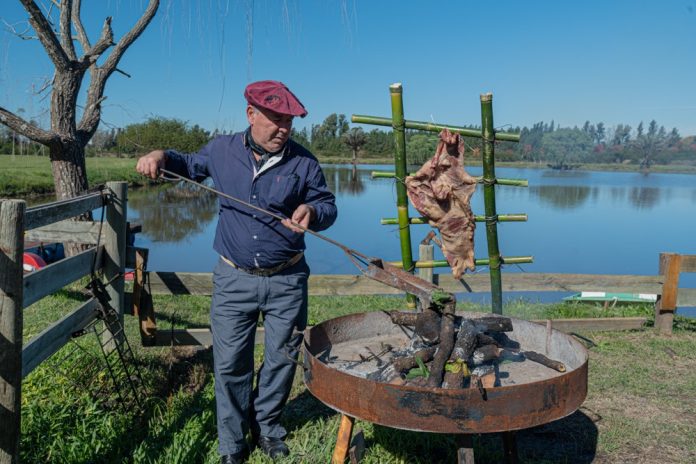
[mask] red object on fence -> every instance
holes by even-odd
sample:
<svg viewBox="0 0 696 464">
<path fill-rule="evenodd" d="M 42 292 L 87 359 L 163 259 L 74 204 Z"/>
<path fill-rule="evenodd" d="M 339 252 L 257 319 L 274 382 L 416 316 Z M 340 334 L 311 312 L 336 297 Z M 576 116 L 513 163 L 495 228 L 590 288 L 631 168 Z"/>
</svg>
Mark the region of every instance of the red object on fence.
<svg viewBox="0 0 696 464">
<path fill-rule="evenodd" d="M 32 272 L 42 268 L 47 265 L 41 256 L 31 252 L 23 252 L 23 268 L 24 272 Z"/>
</svg>

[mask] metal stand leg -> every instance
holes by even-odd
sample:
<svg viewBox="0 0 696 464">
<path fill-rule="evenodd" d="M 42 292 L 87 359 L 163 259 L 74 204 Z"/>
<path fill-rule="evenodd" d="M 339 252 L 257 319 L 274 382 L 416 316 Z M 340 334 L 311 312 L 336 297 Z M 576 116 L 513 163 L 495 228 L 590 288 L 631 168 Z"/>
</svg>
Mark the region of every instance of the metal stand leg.
<svg viewBox="0 0 696 464">
<path fill-rule="evenodd" d="M 507 432 L 502 432 L 501 434 L 503 442 L 504 456 L 504 462 L 507 464 L 518 464 L 518 458 L 516 440 L 516 431 L 509 431 Z"/>
<path fill-rule="evenodd" d="M 343 464 L 347 456 L 352 434 L 354 422 L 354 418 L 344 415 L 342 415 L 337 437 L 337 440 L 332 459 L 332 464 Z"/>
<path fill-rule="evenodd" d="M 474 454 L 473 443 L 472 435 L 468 434 L 462 434 L 457 436 L 457 444 L 458 448 L 457 455 L 457 464 L 475 464 Z"/>
</svg>

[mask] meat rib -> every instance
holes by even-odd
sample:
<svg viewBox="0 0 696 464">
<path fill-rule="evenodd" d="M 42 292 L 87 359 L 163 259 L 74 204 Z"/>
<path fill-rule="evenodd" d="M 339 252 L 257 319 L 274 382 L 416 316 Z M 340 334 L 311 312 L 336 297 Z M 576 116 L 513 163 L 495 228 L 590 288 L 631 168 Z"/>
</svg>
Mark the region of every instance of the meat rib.
<svg viewBox="0 0 696 464">
<path fill-rule="evenodd" d="M 409 198 L 416 209 L 429 220 L 429 224 L 439 230 L 442 240 L 442 250 L 455 278 L 459 280 L 467 268 L 471 271 L 475 270 L 474 257 L 474 241 L 475 219 L 470 206 L 470 200 L 476 188 L 476 180 L 466 172 L 457 157 L 451 156 L 447 153 L 447 146 L 442 139 L 452 138 L 452 134 L 444 130 L 434 156 L 428 161 L 412 176 L 406 177 L 405 182 Z"/>
</svg>

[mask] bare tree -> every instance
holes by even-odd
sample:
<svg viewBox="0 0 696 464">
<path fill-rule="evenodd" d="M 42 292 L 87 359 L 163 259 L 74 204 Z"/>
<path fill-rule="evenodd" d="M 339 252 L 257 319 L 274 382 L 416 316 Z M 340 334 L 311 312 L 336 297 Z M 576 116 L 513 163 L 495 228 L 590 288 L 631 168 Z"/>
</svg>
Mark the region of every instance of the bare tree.
<svg viewBox="0 0 696 464">
<path fill-rule="evenodd" d="M 88 188 L 85 161 L 85 147 L 98 128 L 101 116 L 101 103 L 105 100 L 104 91 L 107 80 L 117 69 L 120 59 L 133 42 L 138 38 L 153 18 L 159 6 L 159 0 L 150 0 L 142 15 L 130 31 L 125 34 L 118 42 L 114 42 L 110 16 L 105 19 L 100 36 L 96 43 L 91 44 L 83 26 L 80 13 L 82 0 L 70 0 L 52 1 L 53 6 L 57 6 L 59 14 L 58 31 L 54 31 L 49 20 L 33 0 L 19 0 L 29 15 L 28 21 L 54 66 L 54 75 L 51 93 L 50 114 L 50 130 L 45 130 L 33 125 L 22 117 L 0 106 L 0 123 L 30 139 L 48 147 L 50 156 L 57 199 L 67 199 L 78 195 Z M 77 120 L 77 99 L 87 71 L 89 76 L 86 100 L 80 120 Z M 78 57 L 73 40 L 74 29 L 83 55 Z M 104 55 L 101 66 L 96 63 Z M 108 56 L 103 54 L 112 49 Z"/>
</svg>

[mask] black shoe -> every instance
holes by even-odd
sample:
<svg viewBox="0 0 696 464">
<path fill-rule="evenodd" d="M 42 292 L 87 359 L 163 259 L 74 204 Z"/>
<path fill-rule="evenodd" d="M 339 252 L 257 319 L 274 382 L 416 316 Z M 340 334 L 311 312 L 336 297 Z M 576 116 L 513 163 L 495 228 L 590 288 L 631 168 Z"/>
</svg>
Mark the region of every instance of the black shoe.
<svg viewBox="0 0 696 464">
<path fill-rule="evenodd" d="M 235 453 L 221 456 L 221 464 L 241 464 L 245 462 L 248 457 L 248 450 L 242 450 L 242 451 Z"/>
<path fill-rule="evenodd" d="M 288 456 L 290 453 L 289 449 L 283 440 L 279 438 L 260 436 L 258 440 L 258 445 L 264 453 L 273 459 Z"/>
</svg>

